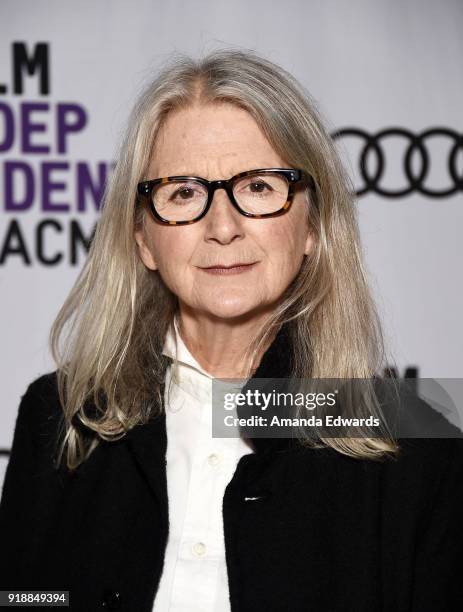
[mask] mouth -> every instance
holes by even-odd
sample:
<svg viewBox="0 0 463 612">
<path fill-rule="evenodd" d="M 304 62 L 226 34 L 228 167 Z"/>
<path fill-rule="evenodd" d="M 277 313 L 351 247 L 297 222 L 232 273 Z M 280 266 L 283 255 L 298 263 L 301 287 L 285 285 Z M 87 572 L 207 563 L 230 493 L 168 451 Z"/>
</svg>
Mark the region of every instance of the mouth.
<svg viewBox="0 0 463 612">
<path fill-rule="evenodd" d="M 240 262 L 229 266 L 221 265 L 199 268 L 208 273 L 223 275 L 241 273 L 249 270 L 255 267 L 259 262 L 245 263 Z"/>
</svg>

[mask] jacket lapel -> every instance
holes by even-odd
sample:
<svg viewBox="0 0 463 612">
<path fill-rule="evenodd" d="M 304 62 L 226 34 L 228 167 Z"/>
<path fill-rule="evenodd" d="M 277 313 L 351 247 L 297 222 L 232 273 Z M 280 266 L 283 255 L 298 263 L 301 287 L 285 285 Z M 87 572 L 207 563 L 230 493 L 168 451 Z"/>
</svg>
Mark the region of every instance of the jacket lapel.
<svg viewBox="0 0 463 612">
<path fill-rule="evenodd" d="M 167 519 L 168 513 L 167 488 L 166 465 L 167 438 L 166 419 L 164 408 L 161 413 L 153 417 L 145 424 L 138 424 L 127 433 L 124 440 L 136 463 L 144 477 L 148 485 L 161 504 L 161 511 L 165 519 Z M 163 383 L 161 387 L 161 396 L 164 397 L 165 384 Z"/>
<path fill-rule="evenodd" d="M 284 392 L 287 388 L 286 380 L 291 376 L 292 368 L 292 352 L 290 330 L 286 322 L 279 330 L 272 343 L 264 354 L 258 367 L 254 374 L 241 391 L 245 393 L 247 389 L 251 389 L 268 390 L 268 392 L 274 389 L 279 392 Z M 295 442 L 295 438 L 282 438 L 260 437 L 249 437 L 256 452 L 260 454 L 279 451 L 292 448 Z M 246 418 L 256 413 L 245 404 L 244 406 L 237 406 L 237 416 L 240 418 Z M 261 380 L 257 383 L 256 379 L 269 379 L 267 383 Z M 274 380 L 276 379 L 286 379 L 284 380 Z"/>
</svg>

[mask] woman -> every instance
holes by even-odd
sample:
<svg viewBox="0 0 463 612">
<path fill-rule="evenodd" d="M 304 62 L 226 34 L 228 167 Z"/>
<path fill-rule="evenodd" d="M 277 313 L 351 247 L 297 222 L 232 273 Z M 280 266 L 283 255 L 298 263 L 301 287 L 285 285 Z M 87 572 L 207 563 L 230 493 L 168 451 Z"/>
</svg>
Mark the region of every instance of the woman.
<svg viewBox="0 0 463 612">
<path fill-rule="evenodd" d="M 454 568 L 462 550 L 462 451 L 459 439 L 395 440 L 385 429 L 381 437 L 306 438 L 252 437 L 214 438 L 211 434 L 211 378 L 372 378 L 385 364 L 381 328 L 366 281 L 351 188 L 332 142 L 309 95 L 286 71 L 253 53 L 223 50 L 196 61 L 182 57 L 171 62 L 141 96 L 133 112 L 86 264 L 54 323 L 50 341 L 58 369 L 31 383 L 20 404 L 10 462 L 6 474 L 0 516 L 2 547 L 1 589 L 69 590 L 71 610 L 119 609 L 133 612 L 190 611 L 444 611 L 461 609 L 462 591 Z"/>
</svg>

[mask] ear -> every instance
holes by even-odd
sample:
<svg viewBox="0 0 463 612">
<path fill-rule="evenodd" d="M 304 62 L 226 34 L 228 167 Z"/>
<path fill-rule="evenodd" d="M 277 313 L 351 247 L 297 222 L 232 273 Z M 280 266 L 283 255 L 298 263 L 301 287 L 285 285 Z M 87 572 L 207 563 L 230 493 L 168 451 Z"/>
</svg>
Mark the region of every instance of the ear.
<svg viewBox="0 0 463 612">
<path fill-rule="evenodd" d="M 313 235 L 313 230 L 309 221 L 309 216 L 308 211 L 306 211 L 305 220 L 305 225 L 307 233 L 306 238 L 304 250 L 304 255 L 306 256 L 310 253 L 314 246 L 315 238 L 314 233 Z M 305 201 L 308 209 L 313 205 L 312 202 L 312 196 L 306 195 Z"/>
<path fill-rule="evenodd" d="M 310 230 L 309 230 L 305 244 L 304 253 L 306 255 L 308 255 L 311 250 L 312 250 L 314 242 L 314 238 Z"/>
<path fill-rule="evenodd" d="M 156 262 L 150 249 L 145 239 L 144 234 L 142 230 L 137 230 L 133 233 L 138 246 L 138 252 L 141 260 L 142 260 L 146 267 L 152 270 L 157 270 L 158 268 Z"/>
</svg>

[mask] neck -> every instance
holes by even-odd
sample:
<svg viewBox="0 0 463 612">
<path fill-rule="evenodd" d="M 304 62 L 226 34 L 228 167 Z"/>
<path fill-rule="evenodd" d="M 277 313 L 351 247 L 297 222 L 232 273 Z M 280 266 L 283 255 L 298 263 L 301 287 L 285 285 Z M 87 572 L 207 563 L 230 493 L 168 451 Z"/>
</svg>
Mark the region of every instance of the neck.
<svg viewBox="0 0 463 612">
<path fill-rule="evenodd" d="M 268 320 L 268 314 L 240 320 L 221 319 L 202 316 L 195 316 L 186 309 L 180 308 L 177 324 L 182 339 L 188 349 L 205 371 L 215 378 L 246 378 L 254 374 L 260 362 L 263 355 L 275 337 L 276 332 L 268 339 L 265 346 L 261 347 L 252 364 L 250 364 L 251 355 L 245 355 L 251 344 Z"/>
</svg>

